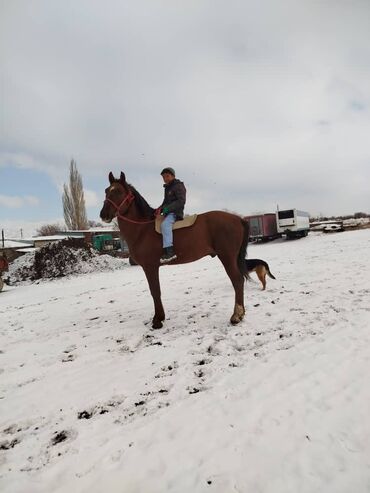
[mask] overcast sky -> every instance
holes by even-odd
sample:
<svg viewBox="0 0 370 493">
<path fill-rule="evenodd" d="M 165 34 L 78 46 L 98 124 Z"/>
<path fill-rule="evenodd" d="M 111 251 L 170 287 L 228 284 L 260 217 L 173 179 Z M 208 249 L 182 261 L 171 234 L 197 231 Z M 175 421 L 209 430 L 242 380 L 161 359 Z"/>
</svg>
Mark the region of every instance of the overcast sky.
<svg viewBox="0 0 370 493">
<path fill-rule="evenodd" d="M 0 0 L 0 222 L 50 220 L 61 216 L 61 186 L 67 179 L 70 158 L 75 158 L 85 186 L 89 219 L 98 219 L 109 170 L 118 175 L 121 170 L 151 204 L 156 207 L 162 200 L 163 192 L 160 171 L 166 165 L 173 166 L 188 188 L 187 213 L 224 208 L 246 214 L 275 211 L 277 203 L 282 208 L 299 208 L 314 214 L 341 214 L 361 211 L 370 212 L 370 4 L 368 0 L 167 0 L 98 1 L 90 0 Z"/>
</svg>

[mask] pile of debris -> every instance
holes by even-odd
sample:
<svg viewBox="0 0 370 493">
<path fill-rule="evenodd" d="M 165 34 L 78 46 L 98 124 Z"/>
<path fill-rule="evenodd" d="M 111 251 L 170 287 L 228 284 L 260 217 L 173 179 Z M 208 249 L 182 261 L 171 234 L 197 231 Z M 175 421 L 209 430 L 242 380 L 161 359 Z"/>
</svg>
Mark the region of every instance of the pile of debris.
<svg viewBox="0 0 370 493">
<path fill-rule="evenodd" d="M 33 252 L 28 253 L 17 259 L 9 266 L 9 270 L 7 282 L 10 284 L 15 284 L 26 281 L 36 281 L 42 279 L 52 279 L 72 275 L 119 269 L 128 264 L 122 259 L 112 257 L 108 255 L 100 255 L 93 249 L 86 244 L 83 239 L 77 238 L 70 238 L 49 244 Z"/>
</svg>

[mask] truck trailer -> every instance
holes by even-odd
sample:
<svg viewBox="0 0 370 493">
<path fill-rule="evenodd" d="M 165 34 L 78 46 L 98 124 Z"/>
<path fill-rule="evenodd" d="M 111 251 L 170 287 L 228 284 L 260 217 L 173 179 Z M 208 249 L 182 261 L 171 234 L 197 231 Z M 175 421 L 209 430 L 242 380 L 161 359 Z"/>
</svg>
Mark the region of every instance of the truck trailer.
<svg viewBox="0 0 370 493">
<path fill-rule="evenodd" d="M 267 213 L 263 214 L 247 216 L 243 218 L 249 222 L 249 237 L 250 241 L 267 241 L 275 239 L 279 237 L 280 235 L 277 230 L 276 216 L 275 213 Z"/>
<path fill-rule="evenodd" d="M 307 236 L 308 232 L 310 228 L 309 219 L 309 213 L 295 209 L 290 209 L 286 210 L 279 210 L 276 212 L 276 216 L 277 232 L 280 234 L 285 234 L 289 238 L 298 238 L 302 237 Z"/>
</svg>

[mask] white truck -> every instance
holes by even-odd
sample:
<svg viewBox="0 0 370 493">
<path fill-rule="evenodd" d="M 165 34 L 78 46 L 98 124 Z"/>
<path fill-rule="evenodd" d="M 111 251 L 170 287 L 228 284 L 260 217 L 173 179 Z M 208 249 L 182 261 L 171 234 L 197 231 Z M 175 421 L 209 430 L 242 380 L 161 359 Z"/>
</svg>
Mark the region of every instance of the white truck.
<svg viewBox="0 0 370 493">
<path fill-rule="evenodd" d="M 277 230 L 279 234 L 285 234 L 289 238 L 298 238 L 302 237 L 307 236 L 308 232 L 310 228 L 309 221 L 309 213 L 295 209 L 290 209 L 288 210 L 276 210 L 276 216 Z"/>
</svg>

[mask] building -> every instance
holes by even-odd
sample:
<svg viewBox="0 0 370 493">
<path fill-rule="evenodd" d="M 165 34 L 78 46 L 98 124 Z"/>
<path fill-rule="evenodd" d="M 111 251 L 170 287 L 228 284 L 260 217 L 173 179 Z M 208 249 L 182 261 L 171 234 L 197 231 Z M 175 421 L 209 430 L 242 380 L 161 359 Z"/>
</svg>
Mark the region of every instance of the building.
<svg viewBox="0 0 370 493">
<path fill-rule="evenodd" d="M 12 240 L 4 239 L 0 241 L 0 256 L 6 255 L 5 256 L 10 263 L 20 256 L 24 254 L 23 249 L 33 248 L 35 246 L 31 242 L 24 240 Z"/>
</svg>

